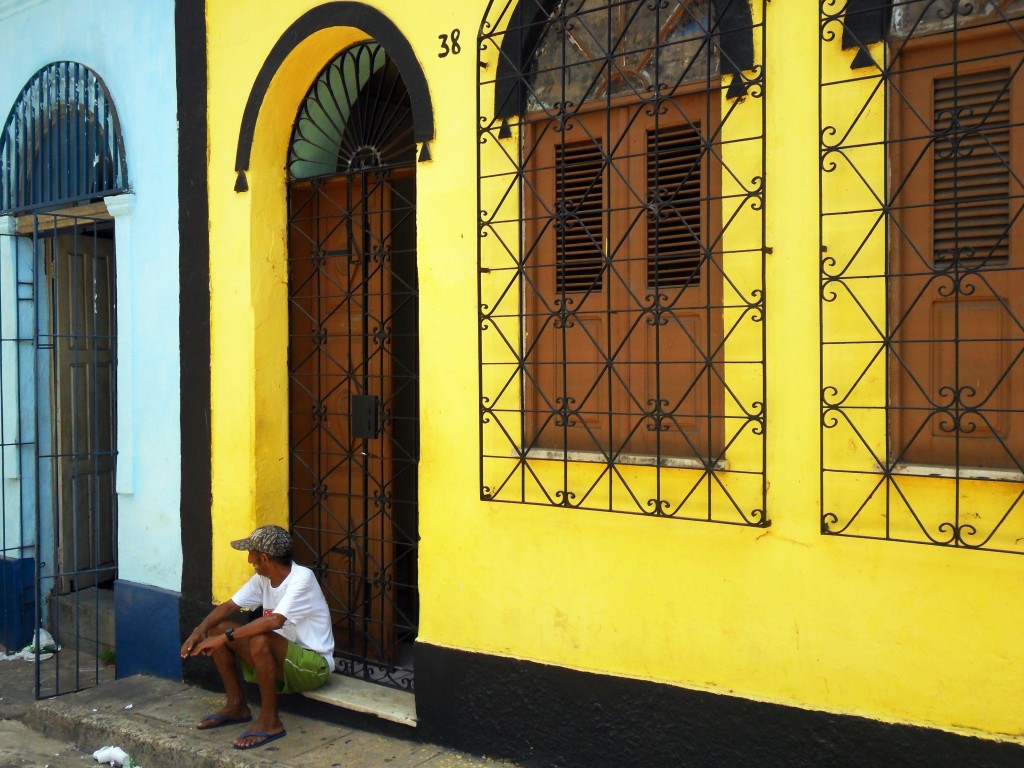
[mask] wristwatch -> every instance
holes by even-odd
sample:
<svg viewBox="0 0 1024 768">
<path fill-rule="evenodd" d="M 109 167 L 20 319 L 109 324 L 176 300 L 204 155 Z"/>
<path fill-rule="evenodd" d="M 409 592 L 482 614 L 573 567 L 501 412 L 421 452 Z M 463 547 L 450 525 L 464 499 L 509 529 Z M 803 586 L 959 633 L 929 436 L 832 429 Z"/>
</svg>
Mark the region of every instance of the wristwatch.
<svg viewBox="0 0 1024 768">
<path fill-rule="evenodd" d="M 234 638 L 233 635 L 236 628 L 232 627 L 226 630 L 224 634 L 228 642 L 233 642 Z"/>
</svg>

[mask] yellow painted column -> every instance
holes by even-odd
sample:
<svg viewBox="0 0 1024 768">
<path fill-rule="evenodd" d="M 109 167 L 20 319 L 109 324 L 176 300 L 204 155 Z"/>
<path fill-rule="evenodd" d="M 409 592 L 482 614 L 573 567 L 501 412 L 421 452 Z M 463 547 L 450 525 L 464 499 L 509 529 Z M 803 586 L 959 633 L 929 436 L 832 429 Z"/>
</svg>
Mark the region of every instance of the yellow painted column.
<svg viewBox="0 0 1024 768">
<path fill-rule="evenodd" d="M 819 252 L 818 139 L 818 2 L 777 3 L 766 3 L 765 62 L 768 82 L 766 88 L 766 242 L 771 251 L 766 257 L 767 410 L 770 418 L 767 439 L 768 508 L 772 523 L 769 535 L 806 544 L 817 543 L 820 537 L 817 514 L 820 492 L 819 456 L 817 435 L 820 418 L 818 308 L 820 256 Z"/>
</svg>

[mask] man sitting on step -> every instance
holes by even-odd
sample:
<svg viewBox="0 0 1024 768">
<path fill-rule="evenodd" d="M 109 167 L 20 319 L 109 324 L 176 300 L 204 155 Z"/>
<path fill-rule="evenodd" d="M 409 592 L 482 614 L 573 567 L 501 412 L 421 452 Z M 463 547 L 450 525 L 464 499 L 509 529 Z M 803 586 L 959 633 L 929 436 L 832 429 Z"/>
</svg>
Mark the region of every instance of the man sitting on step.
<svg viewBox="0 0 1024 768">
<path fill-rule="evenodd" d="M 292 561 L 292 537 L 282 527 L 268 525 L 257 528 L 247 538 L 230 542 L 233 548 L 246 552 L 255 573 L 231 599 L 219 605 L 193 630 L 180 649 L 182 658 L 199 655 L 212 656 L 226 690 L 227 701 L 222 709 L 201 719 L 196 727 L 206 729 L 252 721 L 252 715 L 244 697 L 236 663 L 238 658 L 246 681 L 258 683 L 262 705 L 258 719 L 233 742 L 236 749 L 248 749 L 262 746 L 286 735 L 277 707 L 277 694 L 311 690 L 323 685 L 334 668 L 334 642 L 329 611 L 322 591 L 312 571 Z M 244 625 L 227 620 L 237 609 L 251 610 L 262 607 L 262 616 Z"/>
</svg>

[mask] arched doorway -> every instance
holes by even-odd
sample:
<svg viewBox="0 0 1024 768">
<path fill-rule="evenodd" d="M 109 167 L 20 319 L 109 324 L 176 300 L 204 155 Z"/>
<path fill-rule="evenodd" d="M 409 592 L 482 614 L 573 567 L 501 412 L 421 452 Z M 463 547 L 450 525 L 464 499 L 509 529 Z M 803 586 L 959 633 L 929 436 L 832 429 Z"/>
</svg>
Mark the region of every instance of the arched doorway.
<svg viewBox="0 0 1024 768">
<path fill-rule="evenodd" d="M 410 98 L 397 66 L 378 43 L 366 40 L 345 50 L 322 70 L 302 102 L 293 130 L 288 159 L 289 259 L 290 522 L 299 560 L 315 563 L 332 612 L 339 672 L 398 687 L 412 689 L 411 647 L 418 627 L 418 597 L 416 573 L 418 427 L 418 304 L 415 215 L 415 146 Z"/>
<path fill-rule="evenodd" d="M 19 485 L 3 484 L 4 523 L 34 520 L 34 526 L 21 525 L 18 546 L 3 549 L 34 561 L 36 624 L 49 629 L 63 647 L 99 654 L 113 648 L 113 585 L 117 575 L 117 416 L 118 366 L 115 246 L 135 201 L 129 190 L 126 158 L 116 110 L 103 81 L 89 68 L 76 62 L 60 61 L 43 67 L 28 81 L 13 106 L 0 135 L 0 212 L 5 236 L 0 245 L 6 276 L 0 280 L 0 314 L 7 318 L 3 342 L 4 371 L 0 381 L 4 412 L 16 401 L 17 422 L 4 428 L 5 478 L 17 477 Z M 79 674 L 64 682 L 59 676 L 45 694 L 63 693 L 82 685 Z M 36 695 L 44 695 L 37 677 Z"/>
</svg>

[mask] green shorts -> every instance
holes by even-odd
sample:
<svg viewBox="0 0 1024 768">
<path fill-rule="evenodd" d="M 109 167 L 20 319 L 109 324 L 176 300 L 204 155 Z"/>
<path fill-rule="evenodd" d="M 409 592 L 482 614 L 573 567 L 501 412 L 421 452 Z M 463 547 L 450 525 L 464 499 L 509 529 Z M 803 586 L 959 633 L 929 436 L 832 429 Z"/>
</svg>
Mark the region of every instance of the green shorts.
<svg viewBox="0 0 1024 768">
<path fill-rule="evenodd" d="M 283 681 L 278 684 L 277 692 L 281 694 L 308 691 L 320 687 L 327 681 L 330 671 L 327 661 L 322 655 L 289 641 L 283 668 Z M 239 659 L 245 681 L 253 683 L 258 682 L 254 669 Z"/>
</svg>

